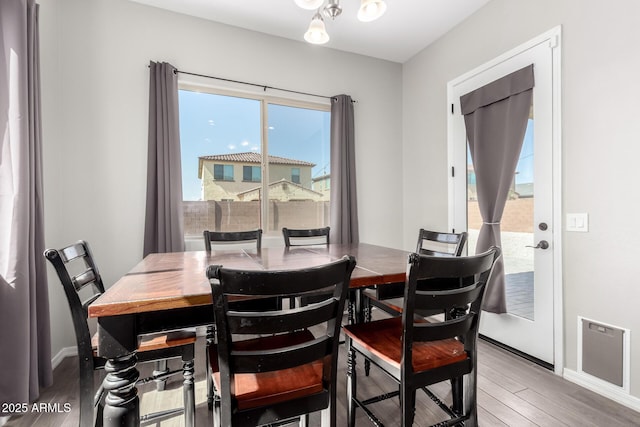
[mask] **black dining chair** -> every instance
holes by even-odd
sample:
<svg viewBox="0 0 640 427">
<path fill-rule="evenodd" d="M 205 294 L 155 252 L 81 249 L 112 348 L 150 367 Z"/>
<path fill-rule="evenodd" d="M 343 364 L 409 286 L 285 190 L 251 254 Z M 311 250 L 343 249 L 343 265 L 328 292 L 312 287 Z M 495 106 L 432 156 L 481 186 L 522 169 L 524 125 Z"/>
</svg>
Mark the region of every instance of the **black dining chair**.
<svg viewBox="0 0 640 427">
<path fill-rule="evenodd" d="M 502 252 L 495 246 L 482 254 L 468 257 L 444 257 L 414 254 L 410 255 L 405 288 L 402 316 L 344 326 L 348 357 L 347 386 L 348 426 L 353 427 L 355 423 L 355 412 L 358 407 L 363 408 L 371 420 L 381 426 L 380 419 L 366 406 L 395 396 L 400 396 L 401 426 L 413 426 L 415 412 L 416 392 L 422 389 L 450 418 L 434 425 L 477 425 L 476 379 L 477 375 L 477 337 L 483 296 L 495 262 Z M 356 354 L 360 354 L 371 361 L 396 381 L 399 387 L 393 391 L 364 401 L 357 398 Z M 449 279 L 465 283 L 464 287 L 445 290 L 418 290 L 418 283 L 425 279 Z M 438 321 L 415 315 L 418 310 L 433 310 L 446 311 L 454 307 L 465 307 L 464 313 L 458 310 L 455 316 Z M 446 404 L 443 397 L 436 396 L 427 386 L 451 379 L 452 397 L 451 407 Z M 465 374 L 469 378 L 465 389 L 463 380 Z"/>
<path fill-rule="evenodd" d="M 243 247 L 255 247 L 258 253 L 261 249 L 263 229 L 255 229 L 255 230 L 235 231 L 227 231 L 221 232 L 205 230 L 203 233 L 204 242 L 206 251 L 210 252 L 214 249 L 228 249 L 231 245 L 236 248 L 239 245 Z M 250 309 L 255 311 L 270 310 L 279 308 L 282 302 L 280 298 L 271 298 L 267 299 L 239 302 L 234 304 L 241 305 L 246 309 Z M 209 365 L 207 363 L 207 402 L 209 410 L 213 408 L 213 384 L 209 369 Z M 208 325 L 206 331 L 206 343 L 205 348 L 207 360 L 209 359 L 209 355 L 210 347 L 215 339 L 213 325 Z"/>
<path fill-rule="evenodd" d="M 215 389 L 214 414 L 214 426 L 252 426 L 273 424 L 279 425 L 287 420 L 300 419 L 302 425 L 307 425 L 309 413 L 320 411 L 330 426 L 336 426 L 336 394 L 338 347 L 342 315 L 351 275 L 356 263 L 355 258 L 346 256 L 340 260 L 316 267 L 294 270 L 268 271 L 248 271 L 229 269 L 214 264 L 208 268 L 207 275 L 211 283 L 217 341 L 210 354 L 210 362 Z M 295 297 L 332 289 L 321 301 L 302 307 L 260 312 L 240 310 L 232 306 L 234 299 L 261 298 L 279 296 Z"/>
<path fill-rule="evenodd" d="M 95 425 L 102 425 L 102 416 L 105 394 L 101 384 L 96 391 L 94 380 L 94 371 L 105 369 L 106 359 L 97 355 L 98 334 L 91 336 L 87 315 L 88 306 L 105 292 L 103 282 L 87 242 L 82 240 L 61 249 L 48 249 L 43 253 L 53 266 L 64 289 L 70 308 L 75 331 L 78 354 L 80 396 L 79 426 L 92 426 L 95 417 Z M 184 413 L 185 426 L 193 426 L 195 413 L 194 378 L 194 347 L 196 340 L 195 332 L 176 331 L 163 333 L 140 335 L 137 351 L 138 362 L 153 362 L 173 358 L 181 358 L 183 365 L 182 369 L 169 372 L 156 373 L 151 377 L 137 380 L 136 386 L 153 381 L 165 380 L 174 374 L 182 373 L 184 378 L 183 391 L 184 407 L 141 416 L 139 421 L 148 421 Z"/>
<path fill-rule="evenodd" d="M 468 237 L 467 232 L 455 233 L 442 232 L 420 229 L 416 249 L 416 253 L 426 255 L 441 257 L 454 257 L 461 256 Z M 367 321 L 371 319 L 371 308 L 375 307 L 385 312 L 394 316 L 399 316 L 402 311 L 404 288 L 404 283 L 388 284 L 369 289 L 363 291 L 365 311 Z M 454 283 L 450 280 L 428 281 L 424 280 L 419 284 L 419 288 L 422 289 L 428 286 L 434 288 L 444 288 L 455 287 L 460 284 Z"/>
<path fill-rule="evenodd" d="M 282 231 L 286 247 L 297 246 L 322 245 L 326 245 L 330 243 L 330 227 L 328 227 L 309 229 L 295 229 L 283 228 Z"/>
</svg>

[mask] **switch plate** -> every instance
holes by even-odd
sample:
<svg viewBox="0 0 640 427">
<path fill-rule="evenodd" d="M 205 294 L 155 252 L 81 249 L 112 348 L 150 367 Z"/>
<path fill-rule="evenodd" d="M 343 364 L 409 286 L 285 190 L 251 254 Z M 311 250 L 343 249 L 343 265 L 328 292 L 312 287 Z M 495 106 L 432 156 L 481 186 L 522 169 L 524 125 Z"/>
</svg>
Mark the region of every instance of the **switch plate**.
<svg viewBox="0 0 640 427">
<path fill-rule="evenodd" d="M 588 232 L 589 228 L 588 219 L 588 213 L 568 213 L 566 217 L 566 231 L 581 232 Z"/>
</svg>

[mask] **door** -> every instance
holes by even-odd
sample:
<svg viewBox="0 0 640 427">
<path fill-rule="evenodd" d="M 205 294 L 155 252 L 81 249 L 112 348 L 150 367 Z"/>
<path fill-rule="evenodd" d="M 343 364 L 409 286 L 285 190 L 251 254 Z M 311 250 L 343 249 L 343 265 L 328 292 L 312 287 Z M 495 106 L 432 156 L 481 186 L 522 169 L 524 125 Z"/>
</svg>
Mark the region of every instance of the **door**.
<svg viewBox="0 0 640 427">
<path fill-rule="evenodd" d="M 459 97 L 533 63 L 535 81 L 532 103 L 522 149 L 501 222 L 501 233 L 506 289 L 507 313 L 497 314 L 483 311 L 479 333 L 551 366 L 558 362 L 553 354 L 557 337 L 555 325 L 560 325 L 558 302 L 555 297 L 560 294 L 554 282 L 558 275 L 556 253 L 559 249 L 560 214 L 553 209 L 561 204 L 554 202 L 557 197 L 555 177 L 558 161 L 554 145 L 557 134 L 557 104 L 554 65 L 557 67 L 559 34 L 546 35 L 496 60 L 449 83 L 449 98 L 452 110 L 449 123 L 449 148 L 453 169 L 450 191 L 452 206 L 451 220 L 453 229 L 469 231 L 468 251 L 473 254 L 482 220 L 479 213 L 475 190 L 475 176 L 469 152 L 463 117 L 460 113 Z"/>
</svg>

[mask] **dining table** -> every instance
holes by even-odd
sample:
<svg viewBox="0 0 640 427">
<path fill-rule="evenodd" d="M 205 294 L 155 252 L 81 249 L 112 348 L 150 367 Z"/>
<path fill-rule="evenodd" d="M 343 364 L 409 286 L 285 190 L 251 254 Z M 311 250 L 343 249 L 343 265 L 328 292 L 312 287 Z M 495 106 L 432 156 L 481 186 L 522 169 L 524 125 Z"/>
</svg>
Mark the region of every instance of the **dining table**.
<svg viewBox="0 0 640 427">
<path fill-rule="evenodd" d="M 219 265 L 235 269 L 272 271 L 314 267 L 338 260 L 346 255 L 355 256 L 357 265 L 351 276 L 348 309 L 349 322 L 364 321 L 361 291 L 368 287 L 404 282 L 409 252 L 397 249 L 363 243 L 289 247 L 267 247 L 260 249 L 233 249 L 149 254 L 110 287 L 88 307 L 88 317 L 97 319 L 98 333 L 98 355 L 107 359 L 106 370 L 103 386 L 107 393 L 103 415 L 105 426 L 139 425 L 139 400 L 135 383 L 138 376 L 135 353 L 139 336 L 145 334 L 213 324 L 212 292 L 206 273 L 208 265 Z"/>
</svg>

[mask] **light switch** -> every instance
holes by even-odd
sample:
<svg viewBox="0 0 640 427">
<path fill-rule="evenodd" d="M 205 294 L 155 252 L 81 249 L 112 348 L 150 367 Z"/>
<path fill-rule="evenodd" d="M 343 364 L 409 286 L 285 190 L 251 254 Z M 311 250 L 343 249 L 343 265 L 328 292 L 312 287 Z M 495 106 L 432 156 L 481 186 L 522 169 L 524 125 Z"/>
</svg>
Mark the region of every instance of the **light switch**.
<svg viewBox="0 0 640 427">
<path fill-rule="evenodd" d="M 566 231 L 581 232 L 588 232 L 588 213 L 569 213 L 566 217 Z"/>
</svg>

